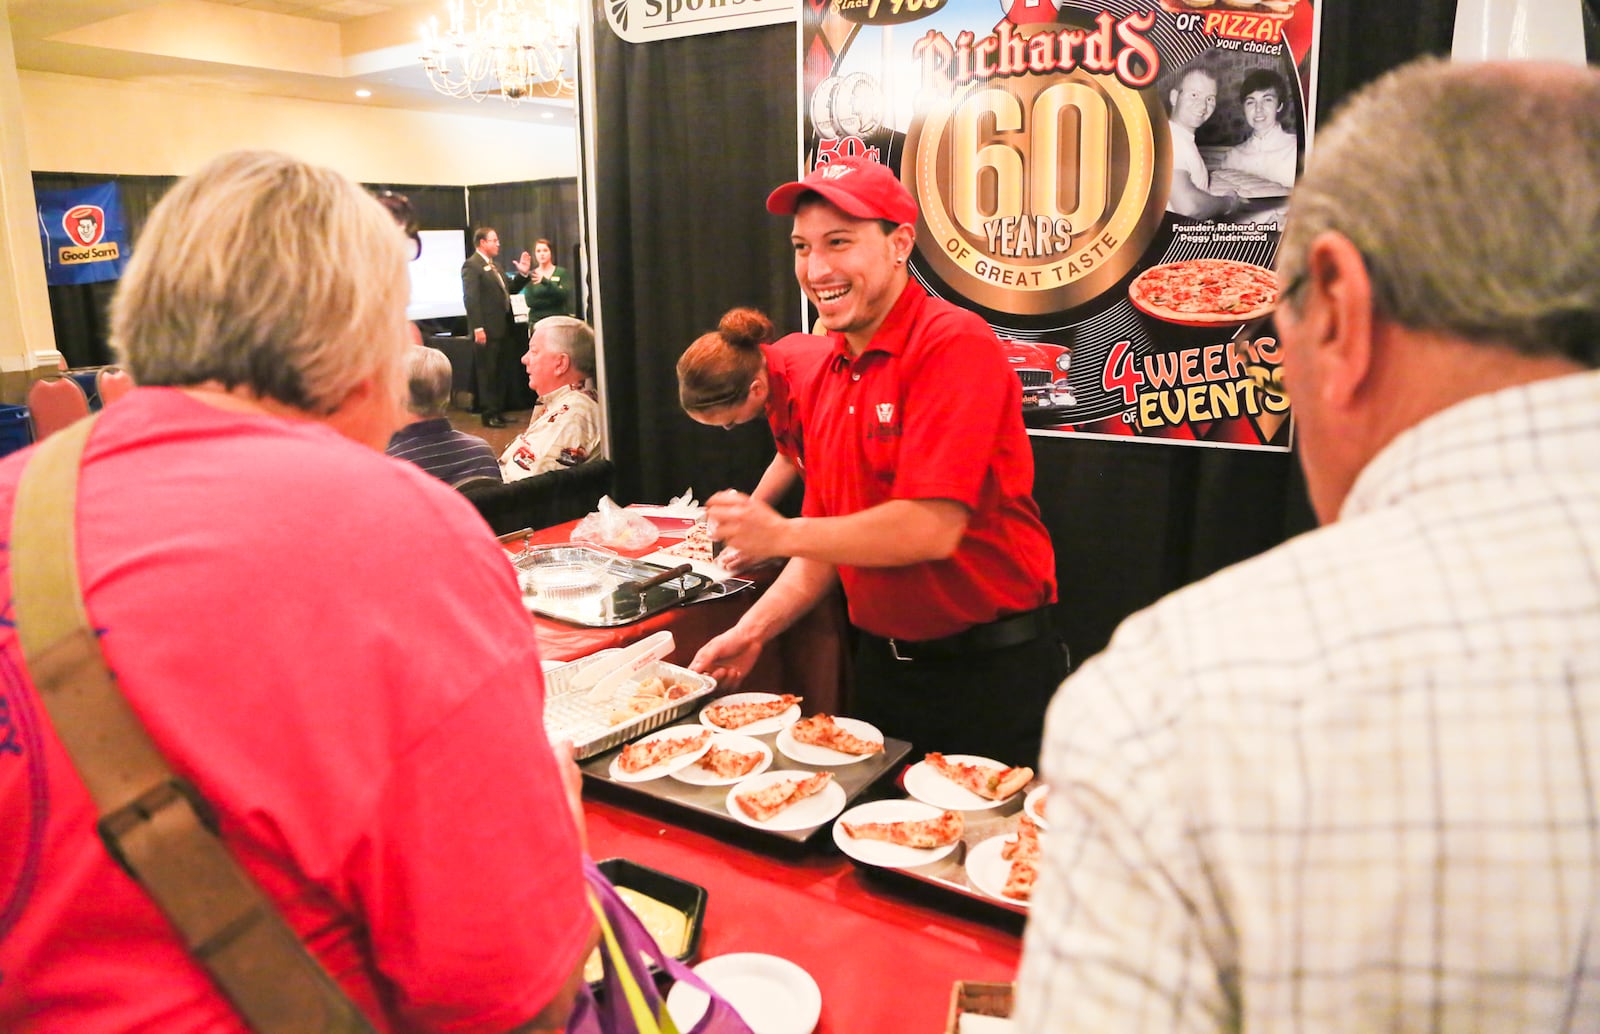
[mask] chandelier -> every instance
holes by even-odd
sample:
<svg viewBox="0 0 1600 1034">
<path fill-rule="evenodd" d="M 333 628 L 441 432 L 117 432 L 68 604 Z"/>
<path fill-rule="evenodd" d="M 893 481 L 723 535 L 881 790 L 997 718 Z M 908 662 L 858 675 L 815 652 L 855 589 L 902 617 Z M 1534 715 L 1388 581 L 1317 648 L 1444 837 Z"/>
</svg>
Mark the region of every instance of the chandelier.
<svg viewBox="0 0 1600 1034">
<path fill-rule="evenodd" d="M 528 97 L 561 97 L 574 95 L 576 86 L 563 65 L 575 42 L 579 0 L 447 0 L 448 29 L 440 33 L 436 17 L 422 28 L 423 66 L 433 87 L 443 94 L 479 101 L 495 93 L 514 104 Z"/>
</svg>

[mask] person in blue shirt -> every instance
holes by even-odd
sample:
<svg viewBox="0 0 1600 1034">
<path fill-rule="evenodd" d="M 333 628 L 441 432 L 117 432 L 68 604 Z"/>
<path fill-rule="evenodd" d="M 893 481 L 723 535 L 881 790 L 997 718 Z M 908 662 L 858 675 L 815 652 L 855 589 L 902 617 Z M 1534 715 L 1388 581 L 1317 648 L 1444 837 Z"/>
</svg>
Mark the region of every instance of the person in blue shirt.
<svg viewBox="0 0 1600 1034">
<path fill-rule="evenodd" d="M 452 389 L 452 370 L 448 357 L 440 350 L 413 344 L 408 359 L 409 410 L 413 421 L 394 433 L 386 449 L 387 454 L 416 464 L 429 473 L 453 486 L 475 477 L 501 478 L 498 462 L 492 449 L 486 441 L 473 435 L 453 429 L 446 415 Z"/>
</svg>

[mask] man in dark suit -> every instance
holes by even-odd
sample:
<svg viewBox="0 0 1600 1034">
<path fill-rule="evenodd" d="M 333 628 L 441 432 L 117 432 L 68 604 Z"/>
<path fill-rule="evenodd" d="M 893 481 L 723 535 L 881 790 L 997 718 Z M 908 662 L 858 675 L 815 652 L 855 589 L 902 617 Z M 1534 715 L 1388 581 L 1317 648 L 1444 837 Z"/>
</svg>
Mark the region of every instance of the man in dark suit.
<svg viewBox="0 0 1600 1034">
<path fill-rule="evenodd" d="M 511 309 L 510 294 L 519 290 L 527 283 L 532 261 L 526 250 L 515 264 L 517 275 L 508 278 L 495 261 L 501 247 L 495 229 L 483 227 L 474 232 L 475 253 L 463 263 L 461 274 L 469 331 L 476 347 L 475 364 L 476 399 L 484 427 L 498 428 L 507 426 L 502 416 L 506 403 L 507 388 L 503 373 L 526 343 L 519 341 Z"/>
</svg>

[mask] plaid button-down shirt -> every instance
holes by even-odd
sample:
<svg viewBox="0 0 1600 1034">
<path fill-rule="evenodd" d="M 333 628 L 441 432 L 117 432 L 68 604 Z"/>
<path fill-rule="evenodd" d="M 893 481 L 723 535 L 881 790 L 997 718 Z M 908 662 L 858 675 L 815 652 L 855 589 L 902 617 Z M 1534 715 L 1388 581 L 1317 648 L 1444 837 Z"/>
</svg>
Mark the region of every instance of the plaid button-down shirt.
<svg viewBox="0 0 1600 1034">
<path fill-rule="evenodd" d="M 1042 865 L 1026 937 L 1017 1015 L 1024 1032 L 1357 1031 L 1600 1031 L 1600 371 L 1483 395 L 1437 415 L 1395 439 L 1360 475 L 1338 521 L 1177 593 L 1125 622 L 1106 651 L 1064 684 L 1049 712 L 1042 770 L 1052 788 Z"/>
</svg>

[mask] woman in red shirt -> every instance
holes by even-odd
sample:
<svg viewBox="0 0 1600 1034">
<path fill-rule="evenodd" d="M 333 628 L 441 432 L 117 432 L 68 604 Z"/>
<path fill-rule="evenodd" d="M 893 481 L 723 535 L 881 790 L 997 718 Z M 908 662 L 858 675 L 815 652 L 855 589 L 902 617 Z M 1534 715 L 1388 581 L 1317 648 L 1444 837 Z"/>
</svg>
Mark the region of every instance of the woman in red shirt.
<svg viewBox="0 0 1600 1034">
<path fill-rule="evenodd" d="M 802 407 L 817 373 L 833 349 L 829 338 L 794 332 L 774 342 L 776 330 L 770 319 L 753 308 L 734 308 L 723 315 L 716 330 L 699 336 L 687 349 L 677 364 L 681 403 L 688 415 L 699 423 L 728 429 L 766 415 L 778 451 L 752 494 L 755 498 L 775 507 L 792 484 L 804 471 Z"/>
</svg>

